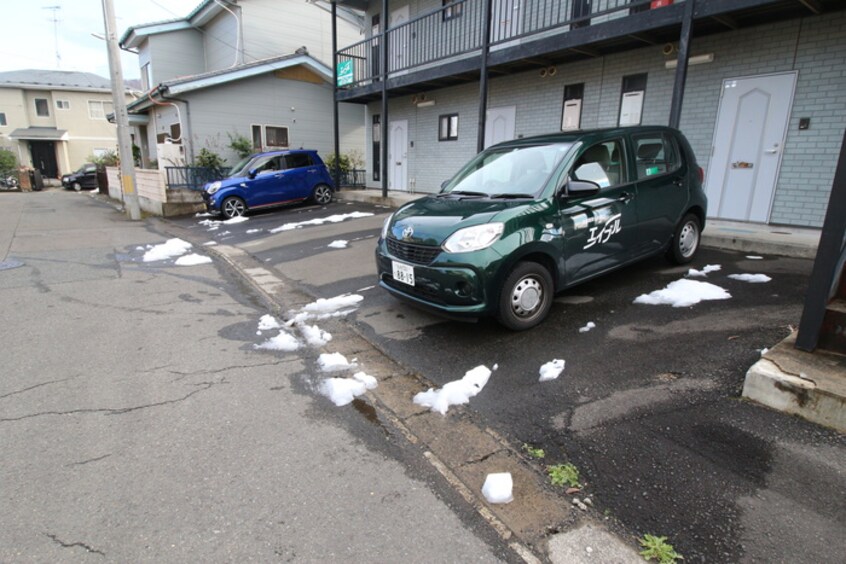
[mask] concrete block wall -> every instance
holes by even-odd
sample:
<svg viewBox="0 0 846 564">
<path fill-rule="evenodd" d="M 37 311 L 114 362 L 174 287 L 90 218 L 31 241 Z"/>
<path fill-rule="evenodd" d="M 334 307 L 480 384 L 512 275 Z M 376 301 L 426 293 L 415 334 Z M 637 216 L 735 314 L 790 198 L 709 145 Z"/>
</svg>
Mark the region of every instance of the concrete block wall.
<svg viewBox="0 0 846 564">
<path fill-rule="evenodd" d="M 765 74 L 798 71 L 798 80 L 769 223 L 821 227 L 846 122 L 846 12 L 842 11 L 693 39 L 691 55 L 714 53 L 714 62 L 689 67 L 681 124 L 703 168 L 708 172 L 723 80 Z M 660 45 L 557 67 L 555 77 L 541 77 L 538 69 L 490 80 L 488 107 L 516 106 L 516 133 L 518 137 L 560 131 L 564 85 L 585 83 L 581 126 L 585 128 L 615 126 L 618 120 L 623 76 L 647 72 L 642 124 L 668 124 L 675 71 L 665 68 L 666 58 Z M 389 120 L 407 119 L 409 124 L 408 177 L 416 182 L 416 192 L 437 191 L 442 180 L 452 175 L 475 153 L 478 124 L 478 83 L 426 92 L 437 104 L 431 108 L 416 108 L 408 96 L 390 99 Z M 437 141 L 438 116 L 459 112 L 459 138 L 455 141 Z M 371 115 L 381 111 L 380 101 L 367 106 L 367 154 L 368 185 L 377 189 L 381 184 L 372 181 Z M 811 118 L 809 130 L 799 131 L 798 126 L 800 117 Z"/>
</svg>

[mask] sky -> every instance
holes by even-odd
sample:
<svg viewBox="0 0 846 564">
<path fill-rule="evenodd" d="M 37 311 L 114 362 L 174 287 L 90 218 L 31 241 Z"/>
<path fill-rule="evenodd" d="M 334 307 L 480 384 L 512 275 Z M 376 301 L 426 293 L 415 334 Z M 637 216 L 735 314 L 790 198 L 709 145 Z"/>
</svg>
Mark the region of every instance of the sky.
<svg viewBox="0 0 846 564">
<path fill-rule="evenodd" d="M 89 72 L 108 78 L 109 74 L 107 48 L 104 40 L 93 37 L 92 33 L 104 35 L 104 20 L 101 0 L 0 0 L 0 21 L 4 23 L 0 43 L 0 71 L 29 69 L 62 70 Z M 118 40 L 128 27 L 152 22 L 186 17 L 202 0 L 114 0 Z M 137 55 L 122 52 L 122 69 L 125 79 L 137 79 L 140 75 Z M 59 10 L 47 9 L 59 5 Z M 54 14 L 57 24 L 52 23 Z M 60 58 L 57 63 L 57 50 Z"/>
</svg>

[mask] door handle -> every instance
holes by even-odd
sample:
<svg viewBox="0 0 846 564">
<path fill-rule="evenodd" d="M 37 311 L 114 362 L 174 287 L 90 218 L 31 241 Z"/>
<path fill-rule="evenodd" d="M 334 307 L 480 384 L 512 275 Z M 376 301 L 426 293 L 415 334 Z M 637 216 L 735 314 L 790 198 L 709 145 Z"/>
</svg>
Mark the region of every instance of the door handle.
<svg viewBox="0 0 846 564">
<path fill-rule="evenodd" d="M 778 151 L 778 149 L 771 149 L 764 151 L 768 154 L 776 154 Z"/>
<path fill-rule="evenodd" d="M 618 200 L 622 202 L 627 204 L 634 196 L 631 194 L 627 192 L 623 192 Z"/>
</svg>

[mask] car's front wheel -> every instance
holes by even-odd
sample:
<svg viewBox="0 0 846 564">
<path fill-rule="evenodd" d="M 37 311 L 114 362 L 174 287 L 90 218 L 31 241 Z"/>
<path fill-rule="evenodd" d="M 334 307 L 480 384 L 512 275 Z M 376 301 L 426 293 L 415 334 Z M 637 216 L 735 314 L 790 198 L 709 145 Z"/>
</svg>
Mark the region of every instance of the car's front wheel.
<svg viewBox="0 0 846 564">
<path fill-rule="evenodd" d="M 81 191 L 82 187 L 80 183 L 78 182 L 74 182 L 73 185 L 73 189 L 78 192 Z"/>
<path fill-rule="evenodd" d="M 320 184 L 315 187 L 313 193 L 312 198 L 314 202 L 320 205 L 325 205 L 329 204 L 332 200 L 332 190 L 328 185 L 324 184 Z"/>
<path fill-rule="evenodd" d="M 694 257 L 699 248 L 701 239 L 701 223 L 698 217 L 693 214 L 687 214 L 678 225 L 668 252 L 668 258 L 674 263 L 680 265 L 689 263 Z"/>
<path fill-rule="evenodd" d="M 242 216 L 246 214 L 247 208 L 243 199 L 233 196 L 225 199 L 221 206 L 221 214 L 227 219 L 229 219 Z"/>
<path fill-rule="evenodd" d="M 550 272 L 543 266 L 534 262 L 519 262 L 505 280 L 500 293 L 497 318 L 501 324 L 510 329 L 517 331 L 525 330 L 535 326 L 545 319 L 551 307 L 554 290 L 554 284 Z"/>
</svg>

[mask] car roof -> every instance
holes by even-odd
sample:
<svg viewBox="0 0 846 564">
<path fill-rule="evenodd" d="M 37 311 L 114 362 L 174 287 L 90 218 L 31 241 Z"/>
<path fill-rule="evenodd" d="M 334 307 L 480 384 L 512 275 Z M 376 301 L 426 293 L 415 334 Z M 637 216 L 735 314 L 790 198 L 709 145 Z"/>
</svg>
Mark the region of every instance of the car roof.
<svg viewBox="0 0 846 564">
<path fill-rule="evenodd" d="M 309 153 L 316 154 L 317 152 L 316 150 L 306 149 L 283 149 L 281 150 L 269 151 L 257 153 L 254 154 L 250 157 L 269 156 L 282 155 L 304 153 Z"/>
<path fill-rule="evenodd" d="M 500 143 L 491 147 L 515 147 L 561 143 L 571 143 L 579 141 L 587 143 L 613 136 L 656 131 L 665 131 L 679 133 L 674 129 L 666 126 L 654 125 L 634 126 L 580 130 L 540 135 L 511 140 Z"/>
</svg>

